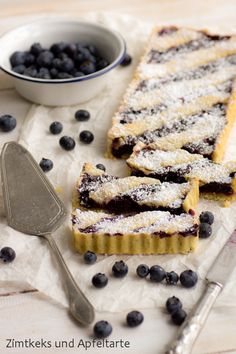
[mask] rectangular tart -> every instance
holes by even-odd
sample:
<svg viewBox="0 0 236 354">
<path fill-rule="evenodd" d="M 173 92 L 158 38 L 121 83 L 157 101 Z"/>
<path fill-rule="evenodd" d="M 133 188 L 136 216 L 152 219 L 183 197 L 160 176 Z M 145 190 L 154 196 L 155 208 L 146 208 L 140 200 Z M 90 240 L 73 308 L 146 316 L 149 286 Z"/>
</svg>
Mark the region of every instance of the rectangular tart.
<svg viewBox="0 0 236 354">
<path fill-rule="evenodd" d="M 165 182 L 161 182 L 157 179 L 148 177 L 138 177 L 132 176 L 121 178 L 115 177 L 110 175 L 88 163 L 85 163 L 82 170 L 81 174 L 76 186 L 77 193 L 76 198 L 80 206 L 87 208 L 95 208 L 108 210 L 115 213 L 124 212 L 137 212 L 149 210 L 158 210 L 169 211 L 175 214 L 180 214 L 185 212 L 194 215 L 198 203 L 199 191 L 198 180 L 196 179 L 182 182 L 184 183 Z"/>
<path fill-rule="evenodd" d="M 198 226 L 193 216 L 189 214 L 174 215 L 164 211 L 147 211 L 132 215 L 127 215 L 123 214 L 117 215 L 100 212 L 75 209 L 73 213 L 72 223 L 72 227 L 75 249 L 82 254 L 88 250 L 101 254 L 154 254 L 177 253 L 187 253 L 192 251 L 196 248 L 198 240 Z"/>
<path fill-rule="evenodd" d="M 146 49 L 132 81 L 125 94 L 122 102 L 112 121 L 112 126 L 108 133 L 108 155 L 118 157 L 118 158 L 130 155 L 135 144 L 140 141 L 146 144 L 158 142 L 161 147 L 183 148 L 192 153 L 197 153 L 209 158 L 216 162 L 220 162 L 223 157 L 228 136 L 236 117 L 236 88 L 234 82 L 236 75 L 236 36 L 224 36 L 212 34 L 205 31 L 173 27 L 155 29 L 152 33 Z"/>
<path fill-rule="evenodd" d="M 131 155 L 127 161 L 128 166 L 131 168 L 131 174 L 137 176 L 145 176 L 155 178 L 162 181 L 172 181 L 180 183 L 192 179 L 199 179 L 199 190 L 202 196 L 206 198 L 225 202 L 229 202 L 236 199 L 236 161 L 229 162 L 224 164 L 218 164 L 206 158 L 199 154 L 192 154 L 187 151 L 182 149 L 178 149 L 170 151 L 162 150 L 154 144 L 146 145 L 142 143 L 138 143 L 135 147 Z"/>
</svg>

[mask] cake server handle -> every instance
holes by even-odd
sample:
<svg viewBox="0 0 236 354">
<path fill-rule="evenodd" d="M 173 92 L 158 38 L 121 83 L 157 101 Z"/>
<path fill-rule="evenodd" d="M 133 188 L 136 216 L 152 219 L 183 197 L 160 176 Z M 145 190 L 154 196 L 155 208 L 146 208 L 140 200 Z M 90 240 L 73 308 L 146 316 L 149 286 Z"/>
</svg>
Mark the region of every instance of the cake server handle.
<svg viewBox="0 0 236 354">
<path fill-rule="evenodd" d="M 69 304 L 69 308 L 70 312 L 76 320 L 85 325 L 88 325 L 92 323 L 94 319 L 94 311 L 93 307 L 79 288 L 74 279 L 63 258 L 59 249 L 58 248 L 56 243 L 50 233 L 43 236 L 47 239 L 47 240 L 57 260 L 59 267 L 60 265 L 61 274 L 63 278 L 65 285 L 65 289 L 68 296 Z"/>
<path fill-rule="evenodd" d="M 222 284 L 219 283 L 209 282 L 203 295 L 200 299 L 193 311 L 181 327 L 179 334 L 177 338 L 171 345 L 165 354 L 190 354 L 192 350 L 194 343 L 198 336 L 204 324 L 215 301 L 222 289 Z"/>
</svg>

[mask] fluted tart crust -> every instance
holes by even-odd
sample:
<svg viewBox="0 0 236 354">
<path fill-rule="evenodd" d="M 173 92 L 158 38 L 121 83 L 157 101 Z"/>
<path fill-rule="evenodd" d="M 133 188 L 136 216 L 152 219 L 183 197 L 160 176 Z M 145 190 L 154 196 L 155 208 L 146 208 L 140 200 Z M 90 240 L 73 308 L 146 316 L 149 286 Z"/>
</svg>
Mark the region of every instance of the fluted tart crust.
<svg viewBox="0 0 236 354">
<path fill-rule="evenodd" d="M 88 250 L 101 254 L 144 254 L 187 253 L 195 250 L 198 242 L 198 226 L 194 217 L 189 214 L 174 215 L 164 211 L 147 211 L 132 215 L 122 214 L 118 215 L 86 210 L 76 209 L 73 211 L 72 227 L 75 249 L 82 254 Z"/>
</svg>

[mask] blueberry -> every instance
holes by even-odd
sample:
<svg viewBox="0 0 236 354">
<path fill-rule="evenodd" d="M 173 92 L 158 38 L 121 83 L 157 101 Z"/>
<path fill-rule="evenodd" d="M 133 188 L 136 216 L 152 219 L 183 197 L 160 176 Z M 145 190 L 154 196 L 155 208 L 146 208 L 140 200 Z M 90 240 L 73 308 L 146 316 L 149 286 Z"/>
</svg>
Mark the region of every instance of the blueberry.
<svg viewBox="0 0 236 354">
<path fill-rule="evenodd" d="M 214 217 L 213 213 L 210 212 L 210 211 L 206 211 L 201 213 L 199 218 L 201 223 L 207 223 L 211 225 L 211 223 L 212 225 L 214 221 Z"/>
<path fill-rule="evenodd" d="M 37 64 L 41 67 L 48 67 L 52 65 L 52 60 L 53 62 L 54 57 L 53 53 L 50 51 L 46 50 L 42 52 L 41 52 L 37 58 Z"/>
<path fill-rule="evenodd" d="M 85 130 L 81 132 L 79 136 L 81 142 L 88 144 L 90 144 L 94 139 L 94 135 L 89 131 Z"/>
<path fill-rule="evenodd" d="M 210 225 L 207 223 L 201 223 L 199 227 L 199 238 L 208 238 L 210 235 L 211 237 L 212 231 L 211 225 Z"/>
<path fill-rule="evenodd" d="M 181 309 L 176 310 L 171 316 L 173 323 L 179 326 L 185 321 L 187 315 L 185 311 L 181 308 Z"/>
<path fill-rule="evenodd" d="M 141 312 L 137 311 L 132 311 L 128 313 L 126 319 L 127 323 L 129 327 L 135 327 L 139 325 L 143 322 L 144 318 L 143 314 Z"/>
<path fill-rule="evenodd" d="M 89 51 L 91 54 L 96 56 L 98 53 L 97 48 L 93 45 L 87 45 L 86 47 Z"/>
<path fill-rule="evenodd" d="M 101 170 L 106 171 L 106 167 L 102 164 L 101 165 L 100 163 L 96 165 L 96 168 Z"/>
<path fill-rule="evenodd" d="M 141 264 L 137 267 L 136 271 L 137 275 L 142 278 L 148 277 L 147 276 L 149 273 L 149 267 L 145 264 Z"/>
<path fill-rule="evenodd" d="M 79 111 L 78 109 L 75 113 L 75 119 L 78 121 L 86 121 L 90 118 L 90 114 L 87 110 L 81 109 Z"/>
<path fill-rule="evenodd" d="M 96 254 L 95 253 L 91 251 L 88 251 L 84 254 L 83 259 L 84 257 L 84 262 L 87 264 L 94 264 L 96 262 L 97 258 Z"/>
<path fill-rule="evenodd" d="M 58 70 L 61 70 L 61 66 L 62 60 L 58 58 L 54 58 L 52 61 L 52 67 Z"/>
<path fill-rule="evenodd" d="M 63 72 L 67 72 L 67 73 L 71 71 L 73 69 L 74 65 L 74 63 L 72 59 L 70 58 L 66 58 L 62 60 L 61 63 L 61 69 Z"/>
<path fill-rule="evenodd" d="M 62 132 L 63 128 L 63 127 L 62 123 L 58 122 L 59 121 L 55 121 L 52 123 L 51 124 L 49 128 L 50 132 L 55 135 L 58 134 L 60 134 Z"/>
<path fill-rule="evenodd" d="M 57 77 L 58 73 L 58 70 L 55 68 L 51 68 L 50 71 L 50 75 L 52 79 L 53 77 L 53 79 Z"/>
<path fill-rule="evenodd" d="M 37 77 L 43 79 L 51 79 L 51 76 L 49 71 L 48 68 L 43 67 L 42 66 L 39 70 Z"/>
<path fill-rule="evenodd" d="M 77 53 L 77 45 L 75 43 L 71 43 L 67 45 L 64 51 L 72 58 L 76 58 L 75 57 Z"/>
<path fill-rule="evenodd" d="M 198 278 L 197 273 L 191 270 L 184 270 L 180 275 L 180 282 L 182 285 L 183 286 L 187 288 L 191 288 L 191 287 L 195 286 L 198 280 Z"/>
<path fill-rule="evenodd" d="M 26 76 L 33 77 L 37 77 L 38 73 L 37 69 L 33 66 L 31 66 L 25 69 L 23 74 Z"/>
<path fill-rule="evenodd" d="M 75 58 L 75 61 L 76 65 L 80 65 L 83 62 L 88 60 L 94 63 L 95 63 L 96 59 L 95 58 L 90 52 L 87 48 L 82 48 L 80 49 L 79 49 L 77 54 Z"/>
<path fill-rule="evenodd" d="M 73 150 L 75 146 L 75 142 L 74 139 L 68 136 L 64 136 L 60 138 L 59 143 L 62 148 L 68 151 Z"/>
<path fill-rule="evenodd" d="M 90 62 L 92 61 L 87 60 L 83 62 L 82 62 L 80 66 L 79 67 L 79 71 L 83 72 L 86 76 L 87 75 L 94 73 L 96 71 L 96 67 L 95 67 L 94 63 Z"/>
<path fill-rule="evenodd" d="M 25 65 L 21 64 L 20 65 L 14 66 L 12 69 L 13 71 L 19 74 L 23 74 L 26 68 Z"/>
<path fill-rule="evenodd" d="M 15 259 L 16 255 L 15 251 L 10 247 L 5 247 L 0 250 L 0 258 L 6 263 L 12 262 Z"/>
<path fill-rule="evenodd" d="M 24 64 L 25 60 L 25 56 L 26 56 L 25 52 L 21 51 L 17 51 L 13 53 L 10 57 L 10 62 L 12 66 L 13 67 L 23 64 Z"/>
<path fill-rule="evenodd" d="M 61 60 L 63 60 L 69 58 L 68 54 L 64 53 L 66 52 L 61 52 L 60 55 L 59 53 L 57 57 Z"/>
<path fill-rule="evenodd" d="M 50 159 L 42 158 L 39 164 L 39 165 L 44 172 L 49 172 L 53 167 L 53 163 Z"/>
<path fill-rule="evenodd" d="M 127 53 L 122 61 L 120 65 L 122 66 L 126 66 L 130 65 L 132 61 L 132 57 Z"/>
<path fill-rule="evenodd" d="M 164 269 L 158 265 L 155 265 L 151 267 L 149 272 L 150 274 L 150 280 L 157 282 L 161 282 L 166 276 L 166 273 Z"/>
<path fill-rule="evenodd" d="M 169 298 L 168 298 L 166 302 L 166 308 L 168 312 L 168 313 L 172 314 L 173 313 L 177 310 L 181 309 L 182 308 L 182 304 L 180 300 L 177 297 L 173 296 Z"/>
<path fill-rule="evenodd" d="M 9 132 L 13 130 L 16 127 L 17 123 L 16 119 L 13 116 L 9 115 L 2 115 L 4 116 L 0 116 L 0 129 L 4 132 Z"/>
<path fill-rule="evenodd" d="M 128 267 L 125 262 L 121 260 L 122 261 L 119 261 L 115 262 L 115 263 L 112 268 L 113 275 L 118 278 L 122 278 L 122 277 L 126 276 L 126 275 L 128 272 Z"/>
<path fill-rule="evenodd" d="M 84 76 L 84 73 L 81 72 L 77 70 L 75 70 L 70 73 L 75 77 L 80 77 Z"/>
<path fill-rule="evenodd" d="M 58 55 L 59 54 L 65 50 L 67 46 L 67 43 L 63 42 L 58 42 L 60 43 L 55 43 L 51 45 L 50 49 L 51 53 L 52 51 L 54 55 Z"/>
<path fill-rule="evenodd" d="M 177 273 L 173 271 L 169 272 L 167 272 L 166 275 L 166 283 L 169 285 L 176 285 L 178 283 L 179 277 Z"/>
<path fill-rule="evenodd" d="M 86 49 L 87 50 L 86 46 L 80 43 L 76 43 L 78 53 L 79 52 L 84 52 L 82 51 Z"/>
<path fill-rule="evenodd" d="M 25 59 L 24 64 L 25 66 L 29 66 L 33 64 L 34 64 L 35 60 L 35 56 L 31 53 L 29 52 L 25 52 Z"/>
<path fill-rule="evenodd" d="M 33 55 L 38 56 L 43 50 L 43 49 L 40 43 L 35 43 L 31 45 L 30 50 L 30 51 Z"/>
<path fill-rule="evenodd" d="M 100 288 L 102 288 L 106 286 L 108 282 L 108 279 L 106 275 L 101 273 L 98 273 L 94 275 L 92 279 L 92 283 L 95 287 Z"/>
<path fill-rule="evenodd" d="M 97 70 L 101 70 L 109 65 L 108 61 L 104 59 L 100 59 L 99 61 L 98 59 L 96 66 Z"/>
<path fill-rule="evenodd" d="M 57 79 L 68 79 L 73 77 L 73 76 L 65 72 L 59 72 L 57 76 Z"/>
<path fill-rule="evenodd" d="M 94 325 L 93 330 L 95 337 L 100 338 L 105 338 L 109 336 L 111 334 L 112 330 L 112 326 L 106 321 L 103 320 L 99 321 Z"/>
</svg>

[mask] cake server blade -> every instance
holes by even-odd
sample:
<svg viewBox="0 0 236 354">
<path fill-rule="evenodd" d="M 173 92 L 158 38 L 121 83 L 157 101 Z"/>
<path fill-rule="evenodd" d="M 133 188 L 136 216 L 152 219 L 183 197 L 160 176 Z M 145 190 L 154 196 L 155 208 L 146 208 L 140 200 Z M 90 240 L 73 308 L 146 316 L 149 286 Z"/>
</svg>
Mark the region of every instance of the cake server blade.
<svg viewBox="0 0 236 354">
<path fill-rule="evenodd" d="M 236 265 L 236 230 L 227 241 L 210 268 L 206 276 L 206 280 L 207 282 L 205 290 L 197 304 L 182 326 L 181 326 L 179 334 L 177 338 L 166 352 L 166 354 L 191 354 L 193 346 L 199 334 L 202 329 L 211 309 L 233 270 L 235 269 Z"/>
<path fill-rule="evenodd" d="M 64 260 L 51 233 L 55 231 L 64 221 L 67 213 L 64 205 L 57 195 L 53 187 L 37 163 L 29 152 L 22 146 L 15 142 L 9 142 L 4 145 L 1 155 L 1 171 L 4 203 L 8 225 L 13 228 L 26 234 L 38 236 L 42 236 L 46 238 L 58 262 L 59 267 L 68 297 L 70 311 L 75 319 L 84 324 L 90 324 L 94 318 L 94 309 L 77 285 Z"/>
</svg>

